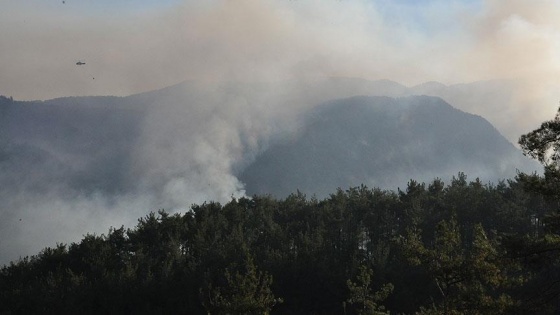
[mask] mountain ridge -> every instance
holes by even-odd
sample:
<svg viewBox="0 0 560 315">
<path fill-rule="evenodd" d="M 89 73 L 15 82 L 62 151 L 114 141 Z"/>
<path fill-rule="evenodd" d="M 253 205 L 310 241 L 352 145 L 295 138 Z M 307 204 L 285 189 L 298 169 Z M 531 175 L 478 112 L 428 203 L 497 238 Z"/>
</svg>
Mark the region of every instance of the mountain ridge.
<svg viewBox="0 0 560 315">
<path fill-rule="evenodd" d="M 284 197 L 297 189 L 304 193 L 323 197 L 337 189 L 365 184 L 371 187 L 391 188 L 404 187 L 409 179 L 429 181 L 437 177 L 446 179 L 459 172 L 493 182 L 515 176 L 515 162 L 520 162 L 519 168 L 529 170 L 532 163 L 525 157 L 485 119 L 456 109 L 440 98 L 425 96 L 413 96 L 396 98 L 369 96 L 357 96 L 325 103 L 311 110 L 300 134 L 287 141 L 272 146 L 266 151 L 240 175 L 249 194 L 263 194 L 275 192 L 278 197 Z M 501 165 L 497 161 L 512 157 L 516 161 Z"/>
</svg>

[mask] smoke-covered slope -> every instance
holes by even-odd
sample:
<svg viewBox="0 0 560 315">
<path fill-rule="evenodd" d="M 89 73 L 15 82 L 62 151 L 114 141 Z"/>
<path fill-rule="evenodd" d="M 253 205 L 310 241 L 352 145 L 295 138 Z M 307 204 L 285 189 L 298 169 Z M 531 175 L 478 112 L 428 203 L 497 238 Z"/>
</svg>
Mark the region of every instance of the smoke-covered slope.
<svg viewBox="0 0 560 315">
<path fill-rule="evenodd" d="M 457 110 L 439 98 L 424 96 L 415 96 L 399 98 L 359 96 L 325 103 L 309 112 L 298 132 L 271 146 L 239 175 L 250 195 L 268 193 L 282 197 L 298 189 L 307 194 L 316 194 L 322 198 L 339 187 L 346 188 L 364 183 L 371 187 L 394 188 L 398 186 L 403 187 L 409 179 L 431 180 L 437 177 L 445 179 L 459 172 L 464 172 L 471 177 L 478 177 L 482 180 L 496 182 L 500 179 L 515 177 L 516 170 L 533 171 L 538 169 L 538 165 L 526 158 L 491 125 L 483 118 Z"/>
<path fill-rule="evenodd" d="M 43 102 L 12 102 L 6 99 L 1 105 L 2 114 L 0 118 L 0 158 L 0 165 L 3 171 L 0 175 L 0 181 L 3 190 L 51 189 L 57 185 L 59 189 L 90 193 L 96 191 L 111 193 L 122 192 L 132 185 L 128 183 L 127 172 L 132 152 L 132 148 L 138 136 L 143 114 L 142 106 L 134 107 L 124 98 L 108 97 L 81 97 L 56 99 Z"/>
<path fill-rule="evenodd" d="M 71 97 L 42 101 L 22 102 L 0 97 L 0 241 L 0 263 L 60 242 L 76 240 L 86 232 L 103 233 L 110 226 L 133 225 L 138 217 L 157 209 L 180 210 L 208 200 L 225 201 L 249 193 L 269 193 L 281 196 L 299 189 L 308 193 L 327 194 L 337 188 L 364 183 L 370 186 L 392 187 L 403 184 L 410 178 L 430 180 L 436 176 L 444 177 L 463 170 L 471 177 L 493 178 L 513 176 L 515 167 L 523 168 L 525 161 L 514 147 L 499 136 L 495 141 L 489 136 L 498 134 L 487 122 L 462 131 L 462 120 L 448 113 L 480 121 L 484 120 L 454 110 L 440 101 L 430 101 L 432 110 L 427 112 L 413 106 L 413 100 L 425 100 L 430 98 L 391 99 L 375 98 L 392 104 L 390 112 L 386 112 L 387 107 L 359 105 L 369 98 L 356 98 L 345 101 L 335 101 L 312 110 L 318 103 L 358 95 L 384 95 L 400 97 L 413 93 L 411 89 L 394 82 L 341 78 L 304 82 L 216 82 L 212 83 L 188 82 L 158 90 L 125 97 Z M 468 131 L 483 133 L 475 137 L 461 136 Z M 359 104 L 340 108 L 339 102 L 348 102 Z M 435 117 L 441 129 L 433 129 Z M 438 139 L 442 130 L 446 140 Z"/>
</svg>

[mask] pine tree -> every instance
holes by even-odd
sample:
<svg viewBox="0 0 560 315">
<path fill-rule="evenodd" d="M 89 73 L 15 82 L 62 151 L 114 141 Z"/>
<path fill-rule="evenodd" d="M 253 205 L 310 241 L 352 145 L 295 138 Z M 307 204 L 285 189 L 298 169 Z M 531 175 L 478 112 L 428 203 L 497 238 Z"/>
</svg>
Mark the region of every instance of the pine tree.
<svg viewBox="0 0 560 315">
<path fill-rule="evenodd" d="M 384 301 L 392 292 L 394 288 L 392 284 L 386 284 L 378 291 L 374 293 L 370 286 L 371 284 L 373 274 L 373 270 L 362 264 L 359 269 L 359 273 L 356 277 L 356 281 L 347 280 L 347 286 L 350 292 L 347 302 L 353 306 L 358 314 L 363 315 L 385 315 L 390 313 L 386 311 L 384 306 L 379 304 L 379 303 Z"/>
<path fill-rule="evenodd" d="M 231 315 L 251 314 L 260 315 L 269 313 L 274 305 L 282 301 L 281 299 L 275 297 L 271 290 L 272 278 L 268 273 L 258 270 L 254 263 L 251 256 L 245 248 L 243 255 L 245 256 L 240 264 L 233 264 L 229 267 L 225 269 L 220 285 L 218 281 L 211 282 L 207 282 L 205 287 L 200 290 L 203 304 L 209 314 L 233 314 Z"/>
</svg>

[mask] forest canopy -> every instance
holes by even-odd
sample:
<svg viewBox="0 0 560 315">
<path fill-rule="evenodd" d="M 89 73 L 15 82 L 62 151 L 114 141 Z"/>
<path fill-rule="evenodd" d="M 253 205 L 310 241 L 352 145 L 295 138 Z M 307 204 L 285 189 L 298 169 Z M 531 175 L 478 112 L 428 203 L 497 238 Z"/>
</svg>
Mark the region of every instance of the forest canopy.
<svg viewBox="0 0 560 315">
<path fill-rule="evenodd" d="M 0 273 L 0 307 L 3 313 L 132 313 L 239 314 L 343 314 L 421 313 L 426 314 L 511 314 L 517 312 L 553 312 L 560 289 L 550 276 L 559 271 L 556 251 L 559 239 L 553 225 L 545 224 L 556 212 L 557 201 L 530 190 L 520 178 L 493 185 L 469 180 L 461 173 L 447 185 L 437 179 L 428 184 L 410 181 L 407 188 L 397 192 L 361 187 L 339 190 L 322 201 L 296 193 L 280 200 L 265 196 L 234 199 L 224 205 L 212 202 L 192 206 L 191 210 L 183 214 L 170 214 L 162 210 L 139 219 L 135 228 L 111 228 L 105 235 L 86 235 L 79 243 L 61 244 L 3 267 Z"/>
</svg>

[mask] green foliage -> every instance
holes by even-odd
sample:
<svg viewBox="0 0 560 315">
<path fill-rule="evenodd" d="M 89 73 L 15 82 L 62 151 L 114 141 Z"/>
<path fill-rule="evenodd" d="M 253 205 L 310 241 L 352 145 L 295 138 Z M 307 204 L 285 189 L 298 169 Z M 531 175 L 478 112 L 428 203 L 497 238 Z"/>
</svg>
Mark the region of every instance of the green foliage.
<svg viewBox="0 0 560 315">
<path fill-rule="evenodd" d="M 496 314 L 511 312 L 550 313 L 554 308 L 554 296 L 560 289 L 552 284 L 560 273 L 558 230 L 555 195 L 545 197 L 537 190 L 530 190 L 524 176 L 496 185 L 486 185 L 477 180 L 468 182 L 465 174 L 460 174 L 448 185 L 437 179 L 428 184 L 411 181 L 404 191 L 394 192 L 368 188 L 364 186 L 337 191 L 324 200 L 309 199 L 299 192 L 279 201 L 267 196 L 233 199 L 224 205 L 212 202 L 192 206 L 185 214 L 170 214 L 162 210 L 139 219 L 134 228 L 111 228 L 106 235 L 87 235 L 79 242 L 45 249 L 37 255 L 14 262 L 0 270 L 0 313 L 64 313 L 211 314 L 341 314 L 345 312 L 366 314 L 400 313 L 443 314 L 447 313 Z"/>
<path fill-rule="evenodd" d="M 543 122 L 539 128 L 520 137 L 519 142 L 524 153 L 537 160 L 545 165 L 554 165 L 557 169 L 560 159 L 560 108 L 554 119 L 544 122 Z"/>
<path fill-rule="evenodd" d="M 410 264 L 419 265 L 425 268 L 432 279 L 440 298 L 440 303 L 434 303 L 431 309 L 423 309 L 422 314 L 430 313 L 443 314 L 507 314 L 510 308 L 516 304 L 506 293 L 499 293 L 498 288 L 506 283 L 507 279 L 505 265 L 500 260 L 495 243 L 489 240 L 484 230 L 480 224 L 474 225 L 472 246 L 463 246 L 462 237 L 456 218 L 453 218 L 449 221 L 442 221 L 437 225 L 432 245 L 426 246 L 421 239 L 419 231 L 414 229 L 409 230 L 408 235 L 400 240 Z"/>
<path fill-rule="evenodd" d="M 390 314 L 383 305 L 378 304 L 386 300 L 395 287 L 391 284 L 385 284 L 378 292 L 373 292 L 372 288 L 370 287 L 373 274 L 373 270 L 363 265 L 359 269 L 359 273 L 356 278 L 356 282 L 347 279 L 347 286 L 350 293 L 347 301 L 349 304 L 354 306 L 358 314 L 363 315 L 383 315 Z"/>
<path fill-rule="evenodd" d="M 212 282 L 206 283 L 204 287 L 200 290 L 203 304 L 209 314 L 268 314 L 274 305 L 282 300 L 275 297 L 271 290 L 272 278 L 268 273 L 264 272 L 258 271 L 249 253 L 245 252 L 245 256 L 243 260 L 240 264 L 234 264 L 225 269 L 223 276 L 223 285 L 217 285 Z"/>
<path fill-rule="evenodd" d="M 535 205 L 540 208 L 539 213 L 530 219 L 535 231 L 530 237 L 510 237 L 506 245 L 512 256 L 518 259 L 523 263 L 524 268 L 530 275 L 526 284 L 527 292 L 533 291 L 537 294 L 527 294 L 525 308 L 527 312 L 558 312 L 557 301 L 560 297 L 560 247 L 560 109 L 553 119 L 542 123 L 540 127 L 520 137 L 519 143 L 525 154 L 536 159 L 544 165 L 544 172 L 543 176 L 535 174 L 519 174 L 517 181 L 539 202 Z"/>
</svg>

